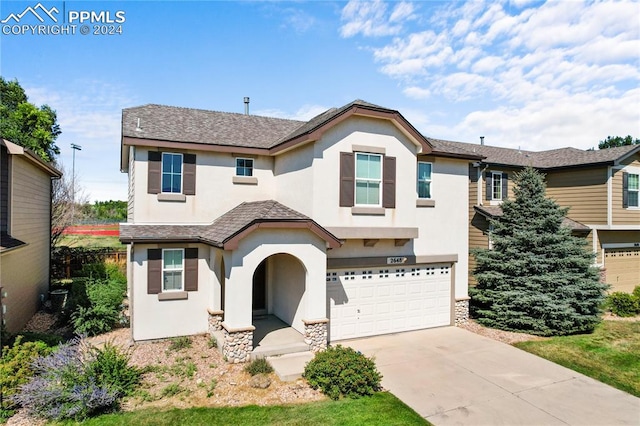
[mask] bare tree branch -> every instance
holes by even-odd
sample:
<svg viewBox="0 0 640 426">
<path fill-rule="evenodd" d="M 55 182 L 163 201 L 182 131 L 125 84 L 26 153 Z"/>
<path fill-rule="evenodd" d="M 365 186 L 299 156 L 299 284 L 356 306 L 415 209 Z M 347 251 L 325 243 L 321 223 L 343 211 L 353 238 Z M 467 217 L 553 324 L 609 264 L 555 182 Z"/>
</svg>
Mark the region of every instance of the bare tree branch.
<svg viewBox="0 0 640 426">
<path fill-rule="evenodd" d="M 51 246 L 56 247 L 66 228 L 74 223 L 74 211 L 78 213 L 80 210 L 79 206 L 81 206 L 87 202 L 88 198 L 85 194 L 83 189 L 78 183 L 78 177 L 76 172 L 75 181 L 75 201 L 76 207 L 74 210 L 73 182 L 71 173 L 66 173 L 63 163 L 57 163 L 56 166 L 63 174 L 62 178 L 52 181 L 52 188 L 51 233 Z"/>
</svg>

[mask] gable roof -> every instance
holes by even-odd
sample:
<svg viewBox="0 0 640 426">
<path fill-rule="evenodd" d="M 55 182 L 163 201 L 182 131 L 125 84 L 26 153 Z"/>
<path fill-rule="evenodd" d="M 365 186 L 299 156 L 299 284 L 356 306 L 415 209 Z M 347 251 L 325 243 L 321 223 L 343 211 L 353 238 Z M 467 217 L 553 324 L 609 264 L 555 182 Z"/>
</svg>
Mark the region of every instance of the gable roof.
<svg viewBox="0 0 640 426">
<path fill-rule="evenodd" d="M 339 108 L 331 108 L 306 122 L 293 120 L 252 115 L 157 105 L 153 104 L 124 109 L 122 117 L 121 170 L 126 170 L 129 154 L 124 145 L 134 145 L 156 147 L 167 147 L 187 149 L 249 153 L 267 155 L 276 155 L 306 143 L 318 140 L 325 131 L 353 115 L 378 118 L 390 121 L 419 148 L 420 153 L 432 153 L 431 143 L 397 111 L 361 100 L 356 100 Z M 451 153 L 445 148 L 434 154 L 476 160 L 482 158 L 466 150 L 454 149 Z"/>
<path fill-rule="evenodd" d="M 333 235 L 310 218 L 274 200 L 252 202 L 244 202 L 216 219 L 211 224 L 201 225 L 167 225 L 155 224 L 141 225 L 124 223 L 120 225 L 120 240 L 124 243 L 140 242 L 149 243 L 184 242 L 198 242 L 226 249 L 236 249 L 240 240 L 250 233 L 259 228 L 299 229 L 306 228 L 326 241 L 330 247 L 335 248 L 341 245 L 340 241 Z"/>
<path fill-rule="evenodd" d="M 480 206 L 476 205 L 473 209 L 487 218 L 491 219 L 502 216 L 503 212 L 501 206 Z M 591 231 L 589 227 L 579 222 L 574 220 L 567 217 L 564 217 L 561 224 L 562 226 L 570 228 L 574 232 L 583 232 L 587 233 Z"/>
<path fill-rule="evenodd" d="M 484 157 L 482 162 L 487 164 L 522 167 L 531 166 L 542 170 L 569 167 L 576 167 L 601 164 L 616 164 L 631 155 L 640 152 L 640 145 L 634 145 L 598 150 L 581 150 L 576 148 L 568 147 L 544 151 L 530 151 L 492 146 L 441 140 L 428 138 L 435 150 L 442 149 L 452 150 L 457 149 L 469 151 Z"/>
</svg>

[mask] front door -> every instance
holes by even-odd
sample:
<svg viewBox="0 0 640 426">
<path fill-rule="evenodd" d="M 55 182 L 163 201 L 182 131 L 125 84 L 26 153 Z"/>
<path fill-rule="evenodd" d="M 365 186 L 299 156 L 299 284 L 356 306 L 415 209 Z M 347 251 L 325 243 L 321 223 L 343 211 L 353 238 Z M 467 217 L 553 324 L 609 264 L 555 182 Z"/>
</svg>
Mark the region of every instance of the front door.
<svg viewBox="0 0 640 426">
<path fill-rule="evenodd" d="M 267 281 L 266 276 L 267 270 L 266 263 L 266 259 L 259 264 L 253 276 L 253 292 L 252 305 L 253 315 L 267 315 L 266 298 L 266 283 Z"/>
</svg>

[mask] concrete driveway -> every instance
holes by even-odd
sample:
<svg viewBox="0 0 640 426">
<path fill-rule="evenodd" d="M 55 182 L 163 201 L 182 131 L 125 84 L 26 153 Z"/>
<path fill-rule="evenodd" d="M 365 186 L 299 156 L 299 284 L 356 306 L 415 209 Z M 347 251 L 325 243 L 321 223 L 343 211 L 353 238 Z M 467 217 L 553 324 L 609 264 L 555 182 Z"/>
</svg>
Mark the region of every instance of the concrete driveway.
<svg viewBox="0 0 640 426">
<path fill-rule="evenodd" d="M 425 418 L 436 425 L 640 425 L 640 399 L 580 374 L 513 347 L 455 327 L 446 327 L 341 342 L 375 358 L 378 368 L 383 375 L 382 385 Z"/>
</svg>

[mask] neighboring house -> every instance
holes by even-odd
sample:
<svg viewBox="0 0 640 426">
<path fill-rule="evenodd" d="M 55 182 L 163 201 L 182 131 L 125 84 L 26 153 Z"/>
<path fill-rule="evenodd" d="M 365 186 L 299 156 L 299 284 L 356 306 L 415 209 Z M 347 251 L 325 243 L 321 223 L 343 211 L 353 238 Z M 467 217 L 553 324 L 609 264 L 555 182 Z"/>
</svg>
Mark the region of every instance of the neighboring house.
<svg viewBox="0 0 640 426">
<path fill-rule="evenodd" d="M 468 164 L 482 157 L 454 147 L 436 150 L 399 112 L 357 100 L 345 106 L 328 110 L 307 122 L 155 105 L 123 109 L 121 170 L 129 175 L 129 222 L 121 225 L 120 240 L 128 245 L 128 270 L 133 340 L 155 339 L 223 329 L 223 353 L 232 361 L 246 361 L 251 353 L 255 315 L 273 314 L 304 336 L 312 351 L 322 348 L 330 341 L 454 324 L 468 315 L 467 271 L 468 257 Z"/>
<path fill-rule="evenodd" d="M 445 141 L 432 141 L 433 145 L 441 149 L 459 148 L 482 155 L 484 159 L 471 165 L 469 169 L 470 190 L 469 195 L 470 218 L 469 233 L 470 248 L 490 246 L 488 219 L 502 214 L 500 207 L 502 200 L 513 195 L 512 174 L 526 166 L 532 166 L 546 175 L 547 196 L 553 199 L 561 206 L 570 208 L 564 224 L 572 228 L 574 235 L 585 236 L 596 255 L 595 264 L 602 268 L 603 279 L 611 286 L 611 291 L 631 292 L 635 286 L 640 285 L 640 205 L 639 201 L 640 145 L 586 151 L 573 148 L 566 148 L 537 152 Z M 475 266 L 474 259 L 470 256 L 469 263 L 470 282 L 474 283 L 472 273 Z"/>
<path fill-rule="evenodd" d="M 37 310 L 48 292 L 50 255 L 51 179 L 61 178 L 61 173 L 32 152 L 7 140 L 0 138 L 0 293 L 5 297 L 1 299 L 2 305 L 3 319 L 9 332 L 17 332 L 24 326 Z"/>
</svg>

